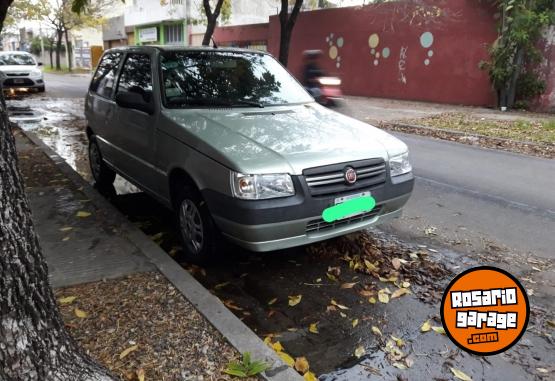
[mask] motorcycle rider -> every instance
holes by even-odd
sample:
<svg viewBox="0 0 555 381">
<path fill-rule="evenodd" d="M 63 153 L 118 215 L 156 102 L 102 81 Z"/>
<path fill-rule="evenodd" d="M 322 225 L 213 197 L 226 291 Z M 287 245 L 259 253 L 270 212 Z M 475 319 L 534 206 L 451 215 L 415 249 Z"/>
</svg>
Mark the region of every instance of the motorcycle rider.
<svg viewBox="0 0 555 381">
<path fill-rule="evenodd" d="M 323 76 L 323 72 L 318 64 L 318 62 L 323 52 L 319 50 L 308 50 L 304 52 L 303 84 L 303 85 L 312 96 L 317 100 L 321 95 L 320 84 L 318 79 Z"/>
</svg>

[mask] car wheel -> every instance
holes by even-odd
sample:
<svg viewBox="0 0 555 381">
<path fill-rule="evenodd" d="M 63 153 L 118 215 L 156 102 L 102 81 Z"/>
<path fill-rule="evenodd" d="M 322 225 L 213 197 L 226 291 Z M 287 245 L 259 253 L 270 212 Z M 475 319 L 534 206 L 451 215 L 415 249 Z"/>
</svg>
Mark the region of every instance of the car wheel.
<svg viewBox="0 0 555 381">
<path fill-rule="evenodd" d="M 37 88 L 37 92 L 41 93 L 45 92 L 45 86 L 42 86 Z"/>
<path fill-rule="evenodd" d="M 113 184 L 116 174 L 113 170 L 106 165 L 102 158 L 100 148 L 94 135 L 92 135 L 89 140 L 89 160 L 91 172 L 96 183 L 100 186 L 104 186 Z"/>
<path fill-rule="evenodd" d="M 206 264 L 214 260 L 217 256 L 220 234 L 210 214 L 206 204 L 198 191 L 193 186 L 185 185 L 176 197 L 175 208 L 177 217 L 179 233 L 183 246 L 184 256 L 186 261 L 198 264 Z"/>
</svg>

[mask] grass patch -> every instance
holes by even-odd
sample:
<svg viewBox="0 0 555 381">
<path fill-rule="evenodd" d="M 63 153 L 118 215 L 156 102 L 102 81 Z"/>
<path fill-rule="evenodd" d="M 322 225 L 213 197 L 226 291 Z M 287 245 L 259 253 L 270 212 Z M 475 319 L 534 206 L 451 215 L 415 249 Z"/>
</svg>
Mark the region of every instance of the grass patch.
<svg viewBox="0 0 555 381">
<path fill-rule="evenodd" d="M 527 141 L 539 143 L 555 143 L 555 118 L 544 120 L 497 120 L 482 118 L 462 113 L 445 113 L 433 116 L 410 121 L 411 124 L 419 125 L 443 129 L 447 129 L 464 132 L 472 134 L 476 134 L 519 141 Z"/>
<path fill-rule="evenodd" d="M 66 66 L 61 65 L 61 70 L 57 70 L 56 68 L 52 68 L 52 67 L 48 65 L 44 65 L 42 69 L 44 73 L 63 74 L 90 73 L 90 69 L 80 68 L 72 68 L 72 69 L 71 73 Z"/>
</svg>

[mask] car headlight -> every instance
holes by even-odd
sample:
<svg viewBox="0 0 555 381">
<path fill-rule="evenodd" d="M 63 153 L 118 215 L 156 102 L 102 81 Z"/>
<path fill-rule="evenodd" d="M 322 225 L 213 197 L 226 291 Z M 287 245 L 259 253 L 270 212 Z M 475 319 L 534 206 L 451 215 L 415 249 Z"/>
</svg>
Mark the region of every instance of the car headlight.
<svg viewBox="0 0 555 381">
<path fill-rule="evenodd" d="M 409 160 L 409 156 L 408 151 L 400 155 L 394 156 L 389 159 L 389 164 L 391 177 L 402 175 L 408 173 L 412 171 L 412 167 Z"/>
<path fill-rule="evenodd" d="M 36 69 L 35 69 L 30 72 L 30 77 L 33 78 L 41 78 L 42 76 L 42 72 L 40 70 Z"/>
<path fill-rule="evenodd" d="M 295 194 L 293 183 L 289 174 L 272 174 L 250 175 L 232 172 L 231 175 L 231 180 L 232 190 L 235 197 L 243 199 L 256 200 L 291 196 Z"/>
</svg>

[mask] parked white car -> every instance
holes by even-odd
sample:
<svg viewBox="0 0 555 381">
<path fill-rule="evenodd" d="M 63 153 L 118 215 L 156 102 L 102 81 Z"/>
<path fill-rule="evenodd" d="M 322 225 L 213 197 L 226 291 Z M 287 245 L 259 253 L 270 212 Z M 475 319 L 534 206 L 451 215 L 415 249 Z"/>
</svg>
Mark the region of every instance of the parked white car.
<svg viewBox="0 0 555 381">
<path fill-rule="evenodd" d="M 3 88 L 16 88 L 35 89 L 39 92 L 45 92 L 45 85 L 42 72 L 40 69 L 41 63 L 36 61 L 32 55 L 26 52 L 16 51 L 8 51 L 6 52 L 0 52 L 0 71 L 3 75 L 1 77 Z"/>
</svg>

